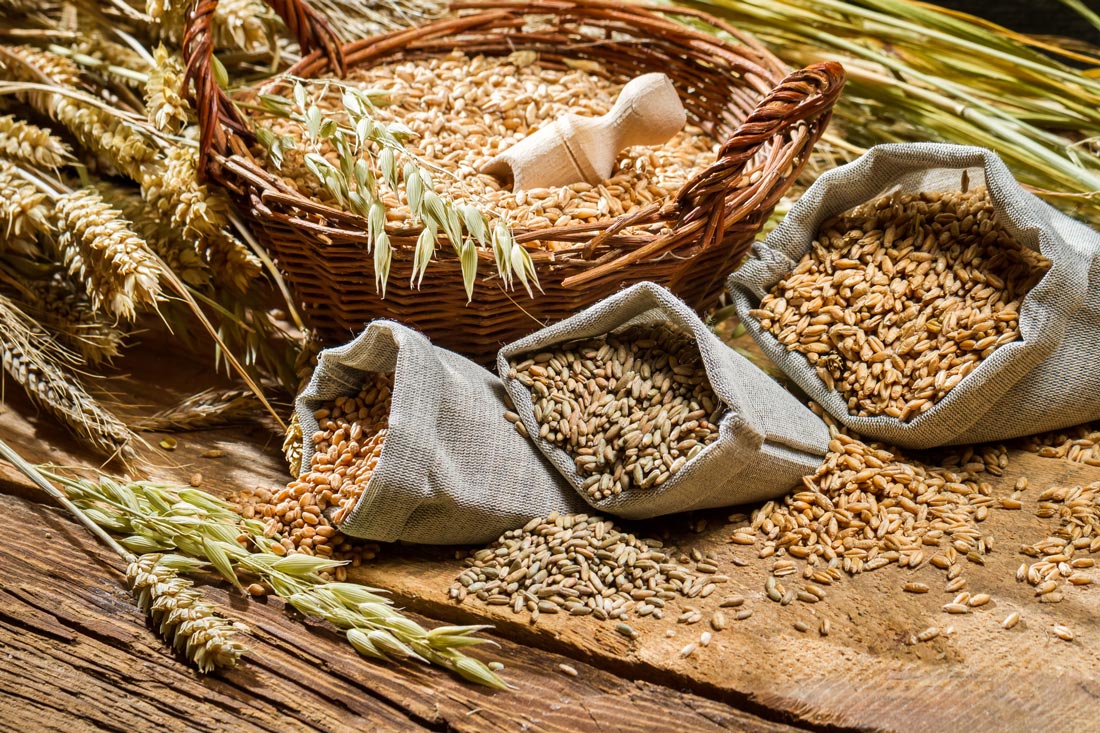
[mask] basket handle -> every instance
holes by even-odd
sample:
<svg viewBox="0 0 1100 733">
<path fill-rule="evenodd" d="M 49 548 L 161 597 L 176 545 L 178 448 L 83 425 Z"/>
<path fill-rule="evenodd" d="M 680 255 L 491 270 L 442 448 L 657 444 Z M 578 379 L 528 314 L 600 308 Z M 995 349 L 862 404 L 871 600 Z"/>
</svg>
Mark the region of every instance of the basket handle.
<svg viewBox="0 0 1100 733">
<path fill-rule="evenodd" d="M 580 285 L 629 264 L 655 256 L 682 243 L 685 233 L 692 234 L 704 227 L 703 249 L 716 245 L 721 238 L 726 216 L 726 198 L 732 193 L 744 167 L 764 144 L 803 121 L 812 122 L 805 145 L 811 148 L 824 132 L 845 80 L 845 71 L 839 63 L 828 60 L 791 73 L 762 100 L 720 149 L 716 161 L 686 183 L 668 204 L 655 203 L 632 214 L 621 217 L 587 244 L 584 251 L 586 259 L 600 245 L 622 230 L 632 226 L 676 219 L 676 231 L 611 261 L 586 270 L 563 281 L 565 287 Z M 764 186 L 754 197 L 756 206 L 770 198 L 777 188 Z"/>
<path fill-rule="evenodd" d="M 224 126 L 247 139 L 252 137 L 247 124 L 217 81 L 213 70 L 213 53 L 214 47 L 212 23 L 218 0 L 199 0 L 187 19 L 182 49 L 186 65 L 184 84 L 194 83 L 194 101 L 200 129 L 199 164 L 200 175 L 206 171 L 212 153 L 226 153 L 228 142 Z M 303 56 L 319 48 L 342 77 L 346 73 L 346 67 L 341 43 L 330 23 L 304 0 L 265 0 L 297 39 Z"/>
<path fill-rule="evenodd" d="M 708 234 L 703 243 L 704 248 L 714 244 L 720 236 L 718 229 L 724 215 L 723 207 L 715 199 L 724 199 L 739 180 L 744 167 L 765 143 L 803 121 L 814 121 L 806 147 L 812 148 L 823 133 L 845 81 L 845 72 L 840 63 L 829 61 L 808 66 L 789 75 L 763 99 L 720 149 L 715 162 L 683 186 L 674 199 L 682 214 L 679 222 L 681 226 L 704 217 L 708 220 Z"/>
</svg>

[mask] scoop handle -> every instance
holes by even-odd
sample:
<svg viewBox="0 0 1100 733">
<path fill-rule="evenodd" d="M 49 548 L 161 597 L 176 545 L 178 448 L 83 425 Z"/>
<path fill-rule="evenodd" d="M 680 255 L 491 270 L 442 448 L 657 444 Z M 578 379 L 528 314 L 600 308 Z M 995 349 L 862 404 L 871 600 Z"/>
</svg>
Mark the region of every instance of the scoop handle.
<svg viewBox="0 0 1100 733">
<path fill-rule="evenodd" d="M 611 110 L 600 119 L 607 130 L 612 132 L 619 150 L 636 145 L 657 145 L 665 142 L 682 129 L 686 122 L 686 113 L 670 78 L 662 73 L 650 73 L 635 78 L 624 86 Z"/>
</svg>

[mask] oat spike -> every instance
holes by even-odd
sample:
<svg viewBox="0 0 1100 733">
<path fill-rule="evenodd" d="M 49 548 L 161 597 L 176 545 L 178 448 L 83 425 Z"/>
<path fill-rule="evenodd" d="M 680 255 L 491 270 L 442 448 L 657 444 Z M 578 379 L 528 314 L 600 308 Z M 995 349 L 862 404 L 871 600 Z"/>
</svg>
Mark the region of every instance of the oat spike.
<svg viewBox="0 0 1100 733">
<path fill-rule="evenodd" d="M 139 609 L 151 617 L 159 634 L 178 651 L 186 656 L 200 672 L 206 673 L 215 669 L 235 666 L 245 649 L 235 635 L 240 631 L 247 631 L 247 627 L 218 615 L 213 606 L 206 602 L 190 581 L 179 576 L 176 570 L 163 563 L 167 558 L 158 554 L 149 554 L 137 557 L 118 544 L 109 534 L 6 443 L 0 440 L 0 454 L 66 509 L 95 536 L 128 562 L 127 579 Z M 189 564 L 194 562 L 176 556 L 179 561 Z"/>
</svg>

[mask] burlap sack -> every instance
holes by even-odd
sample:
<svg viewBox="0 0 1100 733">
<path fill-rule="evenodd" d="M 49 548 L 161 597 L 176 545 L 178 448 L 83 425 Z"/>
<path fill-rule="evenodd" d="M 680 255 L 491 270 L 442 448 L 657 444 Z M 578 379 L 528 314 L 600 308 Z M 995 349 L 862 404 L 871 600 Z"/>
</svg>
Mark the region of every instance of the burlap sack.
<svg viewBox="0 0 1100 733">
<path fill-rule="evenodd" d="M 585 506 L 540 453 L 502 415 L 508 409 L 502 383 L 492 373 L 457 354 L 432 345 L 424 335 L 391 321 L 374 321 L 356 339 L 346 345 L 321 351 L 311 382 L 296 400 L 296 410 L 304 434 L 302 466 L 309 467 L 313 451 L 310 438 L 319 428 L 313 413 L 326 401 L 359 392 L 365 372 L 394 372 L 394 382 L 387 434 L 378 465 L 356 507 L 339 529 L 350 536 L 380 541 L 405 541 L 428 544 L 484 543 L 551 511 L 572 512 Z"/>
<path fill-rule="evenodd" d="M 598 510 L 629 519 L 641 519 L 683 511 L 747 503 L 780 496 L 818 468 L 827 450 L 829 436 L 825 423 L 747 359 L 723 343 L 687 305 L 659 286 L 645 281 L 620 292 L 574 316 L 506 346 L 498 353 L 498 368 L 519 415 L 537 445 L 586 501 Z M 719 424 L 719 437 L 658 488 L 636 488 L 596 501 L 580 488 L 584 479 L 576 472 L 574 460 L 565 451 L 540 437 L 530 392 L 520 381 L 508 378 L 510 357 L 541 351 L 552 345 L 605 334 L 636 324 L 663 321 L 676 326 L 695 337 L 713 391 L 729 409 Z"/>
<path fill-rule="evenodd" d="M 866 436 L 911 449 L 1000 440 L 1073 425 L 1100 418 L 1100 234 L 1061 213 L 1021 188 L 996 154 L 986 149 L 939 144 L 901 144 L 878 146 L 854 162 L 824 174 L 795 205 L 781 225 L 753 249 L 747 262 L 729 278 L 730 293 L 743 323 L 767 355 L 814 400 L 846 426 Z M 906 423 L 888 416 L 866 417 L 850 416 L 842 396 L 826 387 L 802 355 L 787 350 L 748 314 L 809 250 L 821 222 L 855 206 L 894 192 L 959 190 L 964 169 L 972 186 L 986 185 L 1003 224 L 1021 244 L 1038 250 L 1054 264 L 1023 300 L 1020 315 L 1021 340 L 1001 346 L 932 408 Z"/>
</svg>

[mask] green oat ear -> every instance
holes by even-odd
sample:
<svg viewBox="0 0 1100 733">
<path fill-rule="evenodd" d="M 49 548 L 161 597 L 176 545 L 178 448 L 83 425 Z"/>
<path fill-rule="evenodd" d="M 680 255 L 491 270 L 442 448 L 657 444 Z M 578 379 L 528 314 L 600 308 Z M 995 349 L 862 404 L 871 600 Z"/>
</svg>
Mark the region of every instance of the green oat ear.
<svg viewBox="0 0 1100 733">
<path fill-rule="evenodd" d="M 403 144 L 414 135 L 409 128 L 399 123 L 383 124 L 372 117 L 376 107 L 370 95 L 347 85 L 329 80 L 324 83 L 323 91 L 333 86 L 341 90 L 341 109 L 337 114 L 346 121 L 325 115 L 306 81 L 295 78 L 293 86 L 293 104 L 281 97 L 268 95 L 261 101 L 264 111 L 298 125 L 312 149 L 304 155 L 304 164 L 336 204 L 366 219 L 377 289 L 384 298 L 392 260 L 392 247 L 384 226 L 387 207 L 368 160 L 375 163 L 393 194 L 398 195 L 403 183 L 406 202 L 415 221 L 424 225 L 415 249 L 415 259 L 410 285 L 419 288 L 437 245 L 439 232 L 443 232 L 459 257 L 464 287 L 469 300 L 476 282 L 478 258 L 475 243 L 485 246 L 489 222 L 478 209 L 457 203 L 449 196 L 438 191 L 425 164 L 410 153 Z M 257 138 L 266 148 L 276 168 L 281 168 L 285 147 L 282 136 L 260 126 Z M 320 154 L 325 140 L 331 140 L 339 162 L 337 167 Z M 533 274 L 533 264 L 527 259 L 524 274 Z M 502 278 L 510 282 L 505 269 L 501 269 Z"/>
<path fill-rule="evenodd" d="M 238 626 L 218 616 L 177 573 L 202 571 L 208 562 L 231 576 L 243 571 L 258 577 L 303 614 L 321 618 L 347 633 L 348 642 L 361 654 L 387 660 L 409 659 L 441 666 L 472 680 L 495 687 L 503 684 L 497 676 L 475 673 L 481 668 L 460 650 L 463 644 L 453 644 L 455 637 L 467 638 L 486 627 L 443 627 L 447 632 L 432 635 L 421 625 L 403 616 L 377 588 L 328 581 L 319 574 L 342 566 L 344 562 L 301 554 L 282 556 L 269 549 L 261 528 L 249 523 L 222 500 L 193 487 L 175 487 L 147 482 L 117 482 L 105 476 L 95 480 L 70 478 L 39 471 L 25 463 L 0 440 L 0 454 L 41 479 L 42 485 L 110 546 L 131 562 L 128 576 L 140 605 L 150 610 L 162 633 L 203 671 L 234 664 L 244 650 L 232 636 Z M 186 548 L 194 556 L 150 555 L 135 559 L 94 521 L 107 510 L 125 519 L 123 524 L 145 540 L 163 546 Z M 260 549 L 250 551 L 235 544 L 240 533 L 247 534 L 246 543 Z M 66 488 L 63 494 L 45 479 L 45 475 Z M 234 537 L 234 547 L 226 547 L 226 536 Z"/>
</svg>

